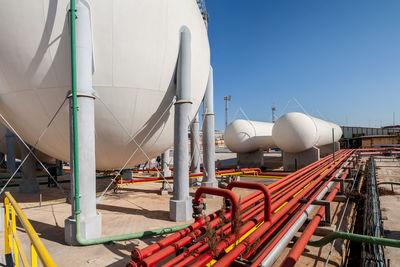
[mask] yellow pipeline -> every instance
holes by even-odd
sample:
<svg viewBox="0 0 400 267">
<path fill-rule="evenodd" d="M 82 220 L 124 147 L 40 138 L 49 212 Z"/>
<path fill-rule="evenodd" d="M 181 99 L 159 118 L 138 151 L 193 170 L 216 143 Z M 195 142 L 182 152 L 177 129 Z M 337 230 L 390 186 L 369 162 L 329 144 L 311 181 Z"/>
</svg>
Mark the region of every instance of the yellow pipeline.
<svg viewBox="0 0 400 267">
<path fill-rule="evenodd" d="M 225 249 L 226 254 L 227 253 L 233 249 L 234 247 L 240 243 L 245 239 L 251 234 L 265 222 L 263 221 L 261 221 L 255 226 L 247 232 L 235 242 L 236 243 L 229 246 L 229 247 Z M 205 266 L 209 267 L 215 264 L 216 262 L 217 261 L 213 259 L 207 264 Z"/>
<path fill-rule="evenodd" d="M 5 254 L 11 254 L 11 248 L 14 244 L 14 249 L 13 250 L 15 254 L 19 251 L 21 254 L 21 258 L 25 267 L 27 263 L 26 256 L 23 251 L 18 237 L 16 236 L 16 232 L 15 228 L 16 222 L 15 215 L 17 215 L 21 224 L 28 235 L 34 250 L 32 253 L 33 257 L 37 253 L 44 267 L 52 266 L 56 266 L 56 265 L 49 254 L 32 226 L 29 221 L 25 216 L 18 204 L 9 192 L 5 192 L 4 204 L 5 210 L 5 224 L 6 222 L 5 229 Z M 32 258 L 32 266 L 37 266 L 36 262 L 36 258 Z M 10 205 L 11 203 L 11 222 L 9 219 L 10 211 L 9 213 Z M 15 243 L 11 245 L 11 235 L 13 235 L 13 239 Z M 17 257 L 15 257 L 15 266 L 18 266 Z"/>
</svg>

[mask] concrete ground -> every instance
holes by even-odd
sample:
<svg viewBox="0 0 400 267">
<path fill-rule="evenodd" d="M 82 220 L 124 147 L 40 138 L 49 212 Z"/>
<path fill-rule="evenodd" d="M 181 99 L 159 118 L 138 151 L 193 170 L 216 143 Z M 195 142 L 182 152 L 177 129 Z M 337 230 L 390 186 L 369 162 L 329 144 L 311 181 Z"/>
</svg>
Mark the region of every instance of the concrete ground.
<svg viewBox="0 0 400 267">
<path fill-rule="evenodd" d="M 375 157 L 376 171 L 377 180 L 380 196 L 379 194 L 380 206 L 381 207 L 384 232 L 385 237 L 400 240 L 400 211 L 399 213 L 400 205 L 400 186 L 398 185 L 390 186 L 392 185 L 378 185 L 382 182 L 395 182 L 400 183 L 400 159 L 395 157 Z M 398 248 L 385 247 L 384 251 L 386 259 L 390 259 L 390 266 L 400 266 L 400 256 Z"/>
</svg>

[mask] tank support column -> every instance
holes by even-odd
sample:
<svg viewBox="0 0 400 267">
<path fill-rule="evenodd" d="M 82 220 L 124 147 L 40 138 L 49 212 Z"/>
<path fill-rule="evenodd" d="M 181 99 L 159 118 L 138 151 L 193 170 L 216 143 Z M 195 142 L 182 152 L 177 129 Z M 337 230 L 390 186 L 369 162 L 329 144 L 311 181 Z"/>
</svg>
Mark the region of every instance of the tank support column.
<svg viewBox="0 0 400 267">
<path fill-rule="evenodd" d="M 162 168 L 161 166 L 163 176 L 166 177 L 167 177 L 171 176 L 171 172 L 169 167 L 170 155 L 170 149 L 169 149 L 163 153 L 161 157 L 161 162 Z"/>
<path fill-rule="evenodd" d="M 130 169 L 124 169 L 126 170 L 122 170 L 121 175 L 123 180 L 132 180 L 133 176 L 132 170 Z"/>
<path fill-rule="evenodd" d="M 161 156 L 161 172 L 164 177 L 168 177 L 171 176 L 171 171 L 169 167 L 170 155 L 170 149 L 166 150 Z M 160 194 L 163 195 L 168 195 L 168 191 L 167 186 L 165 180 L 162 184 L 162 186 L 160 189 Z"/>
<path fill-rule="evenodd" d="M 191 97 L 191 35 L 189 29 L 183 26 L 180 33 L 180 47 L 177 70 L 177 90 L 176 92 L 177 100 L 175 104 L 174 131 L 174 176 L 173 197 L 170 201 L 170 219 L 174 221 L 189 221 L 192 217 L 192 207 L 191 198 L 189 195 L 189 179 L 188 175 L 189 171 L 188 130 L 190 120 L 189 118 L 192 106 Z"/>
<path fill-rule="evenodd" d="M 213 99 L 213 70 L 210 66 L 209 78 L 205 95 L 203 102 L 203 117 L 204 121 L 203 132 L 203 175 L 202 186 L 214 187 L 218 187 L 218 182 L 215 176 L 215 137 L 214 122 Z"/>
<path fill-rule="evenodd" d="M 197 114 L 191 125 L 191 172 L 192 174 L 196 174 L 200 173 L 200 141 L 199 120 L 199 115 Z M 192 185 L 197 185 L 199 182 L 198 178 L 194 178 L 190 181 L 192 181 Z"/>
<path fill-rule="evenodd" d="M 92 58 L 92 49 L 90 12 L 89 7 L 83 0 L 77 1 L 76 38 L 77 79 L 78 131 L 78 150 L 79 178 L 80 187 L 81 233 L 83 238 L 87 240 L 98 238 L 101 236 L 101 214 L 97 213 L 96 208 L 96 175 L 95 152 L 95 129 L 94 106 L 95 99 L 92 84 L 92 75 L 93 71 Z M 74 215 L 65 220 L 65 239 L 68 244 L 76 245 L 76 224 Z M 73 152 L 72 126 L 71 129 L 71 160 L 72 164 L 71 173 L 71 196 L 75 195 L 74 188 L 73 169 L 74 165 Z M 74 214 L 75 199 L 72 205 L 72 213 Z M 70 104 L 72 107 L 72 97 L 70 97 Z M 72 115 L 69 120 L 72 121 Z"/>
<path fill-rule="evenodd" d="M 34 193 L 39 192 L 39 185 L 36 178 L 36 159 L 31 155 L 29 155 L 27 159 L 21 167 L 21 172 L 22 180 L 19 189 L 21 193 Z M 20 150 L 22 159 L 26 157 L 29 153 L 29 149 L 24 146 L 21 141 L 18 141 L 19 143 Z"/>
<path fill-rule="evenodd" d="M 14 172 L 16 170 L 15 159 L 15 138 L 14 133 L 7 129 L 6 138 L 6 147 L 7 167 L 8 171 Z"/>
</svg>

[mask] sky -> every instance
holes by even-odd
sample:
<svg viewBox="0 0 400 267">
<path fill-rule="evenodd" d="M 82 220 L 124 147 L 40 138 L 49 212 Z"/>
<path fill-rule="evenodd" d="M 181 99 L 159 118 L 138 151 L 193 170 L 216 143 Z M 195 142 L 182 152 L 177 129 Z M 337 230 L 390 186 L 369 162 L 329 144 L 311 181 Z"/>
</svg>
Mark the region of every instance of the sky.
<svg viewBox="0 0 400 267">
<path fill-rule="evenodd" d="M 232 99 L 229 103 L 229 121 L 247 116 L 250 120 L 271 121 L 271 106 L 275 106 L 277 116 L 290 112 L 303 110 L 313 116 L 333 121 L 341 125 L 354 126 L 378 127 L 392 124 L 394 111 L 396 125 L 400 123 L 400 0 L 260 0 L 207 0 L 207 9 L 210 15 L 209 28 L 209 37 L 211 53 L 211 63 L 214 69 L 215 110 L 216 128 L 223 130 L 225 126 L 225 108 L 224 95 L 231 95 Z"/>
</svg>

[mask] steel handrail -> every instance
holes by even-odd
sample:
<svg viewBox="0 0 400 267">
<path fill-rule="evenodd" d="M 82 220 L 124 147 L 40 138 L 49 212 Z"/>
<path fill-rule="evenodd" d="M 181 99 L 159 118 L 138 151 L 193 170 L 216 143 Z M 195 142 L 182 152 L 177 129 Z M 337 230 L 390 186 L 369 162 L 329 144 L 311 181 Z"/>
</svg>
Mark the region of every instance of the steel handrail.
<svg viewBox="0 0 400 267">
<path fill-rule="evenodd" d="M 43 244 L 40 240 L 36 232 L 29 221 L 24 214 L 17 202 L 9 192 L 5 192 L 4 202 L 5 214 L 5 255 L 11 254 L 11 251 L 13 251 L 15 264 L 18 267 L 18 251 L 20 252 L 23 265 L 27 267 L 27 258 L 22 248 L 17 235 L 16 234 L 16 215 L 28 236 L 31 242 L 31 255 L 38 255 L 44 267 L 56 266 L 50 255 Z M 31 266 L 37 266 L 37 257 L 31 257 Z M 10 216 L 10 209 L 11 211 L 11 219 Z"/>
</svg>

